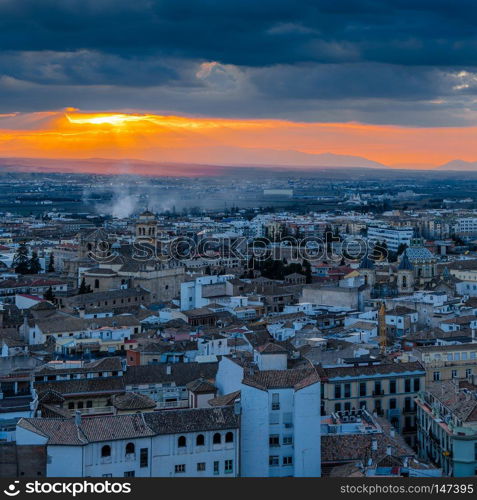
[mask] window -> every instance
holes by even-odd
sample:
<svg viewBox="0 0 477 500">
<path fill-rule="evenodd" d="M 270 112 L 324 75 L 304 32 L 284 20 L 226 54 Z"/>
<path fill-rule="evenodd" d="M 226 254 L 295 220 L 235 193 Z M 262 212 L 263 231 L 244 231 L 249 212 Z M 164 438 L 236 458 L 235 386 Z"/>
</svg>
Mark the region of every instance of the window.
<svg viewBox="0 0 477 500">
<path fill-rule="evenodd" d="M 470 369 L 466 369 L 466 375 L 464 376 L 469 377 L 472 375 L 472 368 L 468 368 Z"/>
<path fill-rule="evenodd" d="M 110 473 L 108 474 L 102 474 L 102 477 L 112 477 L 112 474 Z"/>
<path fill-rule="evenodd" d="M 337 399 L 341 398 L 341 384 L 335 384 L 334 389 L 334 395 L 335 399 Z"/>
<path fill-rule="evenodd" d="M 86 408 L 92 408 L 93 404 L 94 403 L 90 400 L 89 399 L 86 403 Z"/>
<path fill-rule="evenodd" d="M 101 448 L 101 457 L 110 457 L 111 455 L 111 447 L 108 445 L 106 445 Z"/>
<path fill-rule="evenodd" d="M 366 384 L 367 386 L 366 382 L 361 382 L 359 385 L 359 394 L 361 397 L 366 396 L 367 391 Z"/>
<path fill-rule="evenodd" d="M 350 383 L 346 383 L 345 385 L 344 383 L 344 397 L 347 398 L 351 397 L 351 385 Z"/>
<path fill-rule="evenodd" d="M 199 434 L 196 438 L 196 446 L 203 446 L 205 443 L 205 438 L 203 434 Z"/>
<path fill-rule="evenodd" d="M 186 447 L 186 437 L 184 436 L 180 436 L 178 439 L 178 447 Z"/>
<path fill-rule="evenodd" d="M 434 373 L 433 371 L 433 381 L 440 381 L 440 373 L 439 371 L 435 371 Z"/>
<path fill-rule="evenodd" d="M 346 411 L 350 411 L 351 409 L 351 403 L 349 402 L 345 402 L 344 405 L 344 410 Z"/>
<path fill-rule="evenodd" d="M 148 465 L 148 448 L 141 448 L 140 451 L 140 467 L 147 467 Z"/>
<path fill-rule="evenodd" d="M 272 410 L 279 410 L 280 408 L 279 398 L 279 394 L 277 393 L 273 393 L 272 396 Z"/>
<path fill-rule="evenodd" d="M 455 369 L 451 371 L 451 377 L 453 378 L 457 378 L 457 369 L 456 371 Z"/>
<path fill-rule="evenodd" d="M 135 477 L 135 471 L 127 471 L 125 472 L 124 473 L 124 477 Z"/>
<path fill-rule="evenodd" d="M 293 437 L 291 436 L 283 436 L 283 445 L 292 445 L 293 443 Z"/>
<path fill-rule="evenodd" d="M 185 473 L 186 469 L 186 468 L 185 464 L 178 464 L 180 465 L 175 465 L 175 472 L 176 474 L 181 473 Z"/>
<path fill-rule="evenodd" d="M 335 412 L 340 412 L 341 410 L 341 403 L 336 403 L 335 406 Z"/>
<path fill-rule="evenodd" d="M 74 407 L 74 402 L 70 402 L 69 404 L 68 402 L 68 409 L 74 409 L 75 405 Z"/>
<path fill-rule="evenodd" d="M 219 461 L 214 461 L 213 466 L 214 475 L 218 475 L 219 473 Z"/>
<path fill-rule="evenodd" d="M 272 447 L 279 446 L 280 444 L 280 442 L 279 435 L 270 435 L 269 438 L 269 445 Z"/>
<path fill-rule="evenodd" d="M 278 466 L 279 464 L 279 456 L 269 456 L 269 466 Z"/>
<path fill-rule="evenodd" d="M 293 457 L 291 456 L 284 456 L 282 462 L 284 466 L 291 465 L 293 464 Z"/>
<path fill-rule="evenodd" d="M 395 398 L 393 398 L 389 400 L 389 409 L 396 409 L 396 405 L 397 403 Z"/>
<path fill-rule="evenodd" d="M 221 434 L 219 433 L 215 433 L 213 437 L 213 444 L 221 444 Z"/>
<path fill-rule="evenodd" d="M 389 393 L 391 394 L 395 394 L 397 389 L 396 381 L 395 380 L 391 380 L 389 383 Z"/>
<path fill-rule="evenodd" d="M 206 463 L 204 462 L 199 462 L 201 463 L 197 463 L 197 471 L 202 472 L 206 470 Z"/>
<path fill-rule="evenodd" d="M 411 392 L 411 380 L 407 378 L 406 380 L 405 378 L 404 391 L 407 393 Z"/>
<path fill-rule="evenodd" d="M 474 459 L 477 460 L 477 443 L 474 443 Z"/>
<path fill-rule="evenodd" d="M 234 441 L 234 437 L 233 432 L 227 432 L 225 438 L 225 442 L 228 443 L 232 443 Z"/>
<path fill-rule="evenodd" d="M 374 395 L 381 395 L 382 391 L 381 387 L 381 383 L 380 381 L 376 381 L 374 384 Z"/>
<path fill-rule="evenodd" d="M 128 443 L 126 446 L 125 453 L 128 454 L 134 454 L 135 452 L 135 445 L 132 443 Z"/>
<path fill-rule="evenodd" d="M 233 471 L 233 460 L 232 460 L 228 459 L 230 460 L 225 460 L 225 464 L 224 471 L 227 475 L 227 473 L 232 473 Z"/>
<path fill-rule="evenodd" d="M 420 390 L 420 380 L 419 378 L 415 378 L 414 381 L 414 391 L 417 392 Z"/>
<path fill-rule="evenodd" d="M 77 404 L 77 408 L 79 409 L 83 409 L 84 405 L 83 401 L 79 401 Z"/>
</svg>

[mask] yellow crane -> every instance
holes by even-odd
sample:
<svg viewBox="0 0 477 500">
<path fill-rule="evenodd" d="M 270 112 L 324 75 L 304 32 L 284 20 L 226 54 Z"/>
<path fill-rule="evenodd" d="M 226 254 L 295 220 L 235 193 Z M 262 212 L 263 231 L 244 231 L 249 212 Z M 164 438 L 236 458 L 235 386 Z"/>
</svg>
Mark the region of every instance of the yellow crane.
<svg viewBox="0 0 477 500">
<path fill-rule="evenodd" d="M 386 320 L 386 309 L 384 300 L 382 301 L 378 312 L 378 325 L 379 341 L 381 354 L 384 354 L 386 350 L 387 344 Z"/>
</svg>

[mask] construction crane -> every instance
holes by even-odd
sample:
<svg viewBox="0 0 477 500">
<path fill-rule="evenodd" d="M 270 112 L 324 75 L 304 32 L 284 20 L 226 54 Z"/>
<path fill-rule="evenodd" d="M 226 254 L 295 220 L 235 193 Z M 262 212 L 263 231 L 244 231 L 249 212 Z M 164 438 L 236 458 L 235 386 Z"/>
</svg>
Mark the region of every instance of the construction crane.
<svg viewBox="0 0 477 500">
<path fill-rule="evenodd" d="M 386 302 L 382 301 L 378 313 L 378 328 L 379 338 L 380 350 L 381 354 L 385 354 L 387 346 L 386 318 L 386 310 L 385 303 Z"/>
</svg>

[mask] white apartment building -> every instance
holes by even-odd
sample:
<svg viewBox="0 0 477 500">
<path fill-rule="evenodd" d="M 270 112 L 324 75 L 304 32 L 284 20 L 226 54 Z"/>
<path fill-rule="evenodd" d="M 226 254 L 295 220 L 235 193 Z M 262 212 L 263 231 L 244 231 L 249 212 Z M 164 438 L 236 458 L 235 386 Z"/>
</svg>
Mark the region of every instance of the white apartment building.
<svg viewBox="0 0 477 500">
<path fill-rule="evenodd" d="M 47 449 L 47 477 L 232 477 L 238 475 L 239 467 L 238 445 L 239 441 L 239 419 L 234 407 L 222 407 L 164 411 L 139 414 L 64 419 L 24 418 L 17 423 L 17 445 L 45 445 Z"/>
<path fill-rule="evenodd" d="M 409 248 L 414 232 L 412 227 L 393 227 L 385 225 L 370 225 L 368 229 L 367 237 L 369 242 L 373 243 L 377 241 L 381 242 L 386 241 L 387 246 L 390 251 L 397 252 L 401 244 L 406 244 Z"/>
<path fill-rule="evenodd" d="M 466 218 L 461 218 L 457 219 L 454 226 L 454 230 L 456 235 L 465 237 L 468 236 L 473 236 L 477 235 L 477 218 L 471 217 Z"/>
<path fill-rule="evenodd" d="M 260 371 L 246 377 L 243 381 L 241 391 L 242 418 L 241 427 L 241 476 L 246 477 L 317 477 L 321 476 L 320 417 L 320 383 L 315 371 L 311 370 L 278 370 Z"/>
<path fill-rule="evenodd" d="M 287 353 L 274 342 L 255 350 L 253 359 L 238 355 L 223 357 L 220 362 L 216 378 L 216 383 L 221 395 L 240 391 L 241 415 L 241 436 L 240 453 L 241 477 L 319 477 L 321 473 L 320 414 L 321 399 L 319 378 L 314 368 L 306 369 L 287 369 Z"/>
<path fill-rule="evenodd" d="M 210 276 L 201 276 L 192 281 L 185 282 L 181 284 L 180 299 L 180 307 L 181 311 L 185 311 L 207 306 L 208 304 L 213 302 L 216 297 L 226 295 L 226 282 L 234 278 L 234 275 L 212 275 Z"/>
</svg>

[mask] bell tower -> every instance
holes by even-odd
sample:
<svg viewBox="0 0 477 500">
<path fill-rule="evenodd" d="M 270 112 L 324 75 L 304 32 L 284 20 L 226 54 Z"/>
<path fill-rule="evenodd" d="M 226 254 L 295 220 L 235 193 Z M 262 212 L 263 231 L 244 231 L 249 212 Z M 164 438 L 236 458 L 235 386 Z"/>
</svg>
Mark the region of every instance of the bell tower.
<svg viewBox="0 0 477 500">
<path fill-rule="evenodd" d="M 155 215 L 147 210 L 141 213 L 136 223 L 136 241 L 145 243 L 149 243 L 155 245 L 157 241 L 157 220 Z"/>
<path fill-rule="evenodd" d="M 414 292 L 414 268 L 408 257 L 406 251 L 402 257 L 397 270 L 397 284 L 399 293 Z"/>
</svg>

